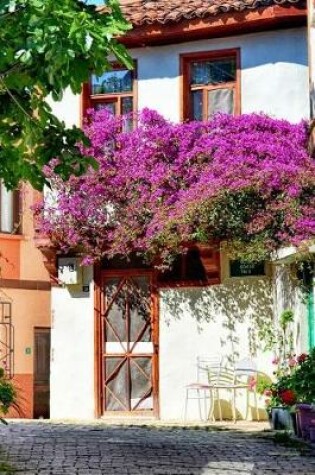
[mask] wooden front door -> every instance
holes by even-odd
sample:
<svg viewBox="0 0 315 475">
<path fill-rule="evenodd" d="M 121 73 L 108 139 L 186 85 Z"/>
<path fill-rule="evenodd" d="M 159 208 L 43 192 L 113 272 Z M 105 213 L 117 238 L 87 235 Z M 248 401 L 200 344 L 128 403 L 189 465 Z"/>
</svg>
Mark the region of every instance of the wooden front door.
<svg viewBox="0 0 315 475">
<path fill-rule="evenodd" d="M 49 418 L 50 400 L 50 346 L 51 336 L 49 328 L 35 328 L 34 368 L 34 418 Z"/>
<path fill-rule="evenodd" d="M 141 414 L 150 414 L 158 415 L 158 329 L 156 297 L 154 293 L 153 276 L 151 272 L 129 272 L 128 275 L 104 272 L 102 282 L 103 289 L 102 322 L 102 378 L 103 382 L 102 407 L 104 413 L 113 412 L 127 412 Z"/>
</svg>

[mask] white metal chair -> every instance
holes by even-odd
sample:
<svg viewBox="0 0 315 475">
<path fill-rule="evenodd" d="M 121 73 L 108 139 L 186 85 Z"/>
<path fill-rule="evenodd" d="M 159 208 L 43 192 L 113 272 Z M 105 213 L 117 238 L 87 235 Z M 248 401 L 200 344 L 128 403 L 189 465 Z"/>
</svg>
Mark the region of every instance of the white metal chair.
<svg viewBox="0 0 315 475">
<path fill-rule="evenodd" d="M 257 395 L 255 386 L 252 386 L 250 379 L 254 377 L 257 382 L 257 371 L 255 363 L 248 358 L 245 358 L 236 363 L 233 368 L 227 368 L 222 366 L 218 372 L 213 372 L 209 366 L 208 375 L 209 390 L 211 394 L 210 399 L 211 397 L 212 402 L 209 413 L 209 419 L 215 421 L 214 410 L 215 402 L 217 402 L 219 410 L 219 418 L 222 422 L 222 408 L 220 395 L 222 390 L 232 392 L 232 400 L 231 404 L 233 421 L 236 422 L 237 418 L 236 409 L 236 395 L 238 390 L 246 389 L 246 419 L 248 418 L 249 398 L 249 394 L 250 390 L 253 390 L 254 394 L 257 418 L 259 421 L 259 413 L 257 403 Z"/>
<path fill-rule="evenodd" d="M 258 406 L 257 395 L 257 384 L 259 371 L 257 370 L 257 366 L 255 362 L 250 357 L 246 357 L 237 362 L 234 367 L 235 377 L 237 381 L 247 383 L 246 388 L 246 419 L 248 419 L 249 402 L 250 393 L 252 392 L 254 399 L 254 405 L 256 413 L 256 417 L 259 422 L 260 419 Z"/>
<path fill-rule="evenodd" d="M 208 418 L 211 420 L 216 421 L 214 413 L 215 405 L 216 401 L 218 406 L 219 412 L 219 420 L 223 421 L 222 412 L 221 395 L 222 391 L 232 391 L 232 413 L 233 421 L 236 422 L 236 389 L 240 388 L 236 385 L 234 371 L 228 368 L 222 368 L 218 372 L 214 373 L 211 368 L 208 369 L 209 389 L 211 394 L 212 404 L 210 408 Z"/>
<path fill-rule="evenodd" d="M 196 381 L 186 386 L 186 393 L 184 415 L 184 419 L 187 420 L 188 400 L 197 400 L 198 402 L 199 414 L 200 420 L 207 420 L 209 412 L 213 406 L 213 396 L 209 382 L 209 368 L 215 374 L 221 371 L 223 358 L 219 354 L 212 357 L 206 357 L 198 356 L 196 366 L 197 370 Z M 204 418 L 202 415 L 201 403 L 203 403 Z M 208 401 L 210 406 L 208 411 Z"/>
</svg>

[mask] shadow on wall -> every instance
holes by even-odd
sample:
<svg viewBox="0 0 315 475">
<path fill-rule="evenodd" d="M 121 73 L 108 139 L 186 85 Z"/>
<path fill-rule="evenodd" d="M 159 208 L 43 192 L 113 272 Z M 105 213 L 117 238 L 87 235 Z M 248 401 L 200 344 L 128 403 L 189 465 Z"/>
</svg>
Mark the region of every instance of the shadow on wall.
<svg viewBox="0 0 315 475">
<path fill-rule="evenodd" d="M 161 292 L 165 314 L 170 316 L 165 323 L 170 324 L 172 318 L 179 320 L 189 313 L 198 325 L 198 331 L 202 332 L 208 323 L 221 321 L 224 330 L 222 334 L 221 345 L 229 348 L 229 358 L 231 362 L 236 361 L 239 357 L 240 334 L 237 328 L 240 324 L 246 324 L 248 335 L 248 345 L 251 356 L 256 356 L 258 350 L 264 349 L 264 332 L 272 327 L 274 322 L 273 301 L 272 285 L 270 279 L 239 279 L 219 285 L 201 289 L 174 289 Z"/>
<path fill-rule="evenodd" d="M 285 309 L 293 309 L 296 304 L 297 295 L 296 297 L 297 290 L 296 285 L 290 274 L 289 266 L 282 266 L 276 266 L 275 271 L 275 283 L 276 281 L 275 290 L 275 302 L 281 307 L 277 310 L 280 312 Z"/>
<path fill-rule="evenodd" d="M 274 270 L 274 290 L 275 314 L 278 318 L 284 310 L 291 309 L 294 313 L 294 346 L 296 351 L 300 351 L 299 348 L 300 347 L 303 330 L 302 322 L 304 321 L 305 313 L 305 302 L 303 302 L 303 295 L 294 275 L 296 273 L 296 269 L 292 268 L 288 265 L 277 265 Z"/>
</svg>

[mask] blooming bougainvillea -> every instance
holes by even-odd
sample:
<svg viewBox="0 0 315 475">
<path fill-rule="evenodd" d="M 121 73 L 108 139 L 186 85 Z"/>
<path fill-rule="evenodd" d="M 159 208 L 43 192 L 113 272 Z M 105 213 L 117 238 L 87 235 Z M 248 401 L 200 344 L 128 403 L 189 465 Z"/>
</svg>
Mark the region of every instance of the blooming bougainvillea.
<svg viewBox="0 0 315 475">
<path fill-rule="evenodd" d="M 99 164 L 98 170 L 91 169 L 83 177 L 73 177 L 67 182 L 62 182 L 54 172 L 55 161 L 44 171 L 50 179 L 54 191 L 46 202 L 39 205 L 36 210 L 40 220 L 40 231 L 48 235 L 54 244 L 64 251 L 78 249 L 85 254 L 85 262 L 90 262 L 103 256 L 126 255 L 136 252 L 153 259 L 157 256 L 166 257 L 180 251 L 184 242 L 194 242 L 225 241 L 238 257 L 252 259 L 263 258 L 279 246 L 289 244 L 299 245 L 315 236 L 315 162 L 307 153 L 308 128 L 306 123 L 295 124 L 255 114 L 238 116 L 217 115 L 210 122 L 170 123 L 153 111 L 143 110 L 137 118 L 138 125 L 132 132 L 124 132 L 124 118 L 113 117 L 107 110 L 90 111 L 84 130 L 90 141 L 90 147 L 81 147 L 85 153 L 96 158 Z"/>
</svg>

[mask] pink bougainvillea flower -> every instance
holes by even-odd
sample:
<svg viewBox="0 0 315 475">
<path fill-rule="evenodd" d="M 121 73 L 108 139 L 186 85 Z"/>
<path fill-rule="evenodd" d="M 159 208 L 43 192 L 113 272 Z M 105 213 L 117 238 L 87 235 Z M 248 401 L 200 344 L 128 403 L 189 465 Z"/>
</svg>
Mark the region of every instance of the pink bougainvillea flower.
<svg viewBox="0 0 315 475">
<path fill-rule="evenodd" d="M 79 250 L 86 265 L 104 257 L 125 256 L 140 254 L 153 262 L 158 257 L 167 260 L 170 256 L 183 251 L 183 242 L 226 241 L 239 257 L 265 258 L 281 245 L 299 245 L 315 237 L 315 163 L 307 151 L 308 128 L 306 123 L 294 124 L 257 114 L 234 116 L 219 114 L 208 122 L 170 123 L 154 111 L 144 110 L 136 116 L 137 127 L 128 133 L 124 131 L 123 118 L 114 116 L 104 109 L 97 111 L 91 110 L 84 126 L 84 131 L 90 142 L 89 146 L 79 145 L 81 152 L 95 158 L 99 165 L 97 170 L 91 168 L 85 176 L 71 178 L 65 183 L 54 172 L 58 159 L 44 168 L 53 190 L 47 200 L 35 209 L 39 231 L 51 239 L 53 245 L 62 251 Z"/>
</svg>

